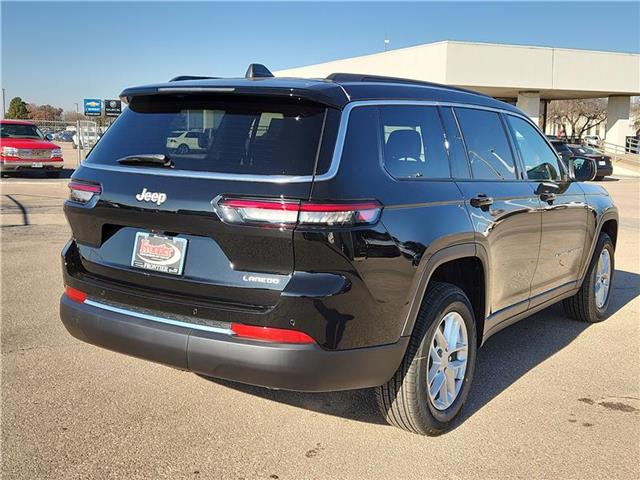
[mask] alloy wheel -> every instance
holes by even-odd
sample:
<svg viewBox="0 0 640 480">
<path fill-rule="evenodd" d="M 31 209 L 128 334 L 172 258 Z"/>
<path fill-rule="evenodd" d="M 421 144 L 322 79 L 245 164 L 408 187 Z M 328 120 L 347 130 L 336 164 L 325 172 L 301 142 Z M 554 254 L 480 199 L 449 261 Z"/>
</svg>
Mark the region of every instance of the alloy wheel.
<svg viewBox="0 0 640 480">
<path fill-rule="evenodd" d="M 458 396 L 463 384 L 467 367 L 468 349 L 468 338 L 465 323 L 459 312 L 452 311 L 443 316 L 436 329 L 430 343 L 427 378 L 427 386 L 429 397 L 434 407 L 438 410 L 445 410 L 451 406 Z"/>
<path fill-rule="evenodd" d="M 604 306 L 607 300 L 610 288 L 611 268 L 610 253 L 605 247 L 601 253 L 596 267 L 596 271 L 594 287 L 596 305 L 600 310 Z"/>
</svg>

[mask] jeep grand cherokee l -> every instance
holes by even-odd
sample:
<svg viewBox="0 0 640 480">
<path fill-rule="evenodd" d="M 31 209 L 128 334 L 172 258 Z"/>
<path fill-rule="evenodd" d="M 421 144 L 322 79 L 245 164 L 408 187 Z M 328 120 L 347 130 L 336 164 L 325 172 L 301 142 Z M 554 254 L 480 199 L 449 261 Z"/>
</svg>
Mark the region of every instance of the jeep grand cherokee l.
<svg viewBox="0 0 640 480">
<path fill-rule="evenodd" d="M 538 128 L 515 107 L 469 91 L 398 79 L 336 73 L 325 79 L 273 78 L 264 67 L 251 66 L 246 79 L 181 79 L 166 83 L 125 89 L 121 96 L 129 105 L 73 175 L 64 211 L 74 234 L 62 253 L 65 290 L 60 303 L 62 321 L 72 335 L 92 344 L 208 376 L 271 388 L 313 392 L 375 387 L 381 412 L 392 425 L 421 434 L 438 434 L 450 426 L 468 396 L 479 347 L 495 332 L 560 300 L 570 316 L 589 323 L 605 319 L 612 289 L 618 216 L 609 194 L 600 186 L 576 181 L 594 178 L 593 160 L 576 157 L 565 167 Z M 166 137 L 186 128 L 213 131 L 206 152 L 168 152 Z"/>
</svg>

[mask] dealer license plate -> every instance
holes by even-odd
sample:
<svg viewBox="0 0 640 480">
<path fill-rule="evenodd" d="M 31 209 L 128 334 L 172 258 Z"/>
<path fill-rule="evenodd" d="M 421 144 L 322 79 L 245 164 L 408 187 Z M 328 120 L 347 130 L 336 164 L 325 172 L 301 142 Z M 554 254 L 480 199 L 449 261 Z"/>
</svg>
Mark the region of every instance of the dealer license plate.
<svg viewBox="0 0 640 480">
<path fill-rule="evenodd" d="M 131 266 L 142 269 L 175 275 L 182 275 L 187 247 L 187 239 L 182 238 L 162 236 L 144 232 L 137 232 L 134 243 Z"/>
</svg>

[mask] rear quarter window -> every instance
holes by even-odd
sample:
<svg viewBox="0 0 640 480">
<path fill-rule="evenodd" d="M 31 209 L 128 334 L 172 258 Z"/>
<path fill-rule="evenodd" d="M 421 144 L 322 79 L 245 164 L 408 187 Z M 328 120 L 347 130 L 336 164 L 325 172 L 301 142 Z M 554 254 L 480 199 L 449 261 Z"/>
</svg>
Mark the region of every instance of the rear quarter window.
<svg viewBox="0 0 640 480">
<path fill-rule="evenodd" d="M 383 147 L 383 163 L 386 170 L 395 178 L 450 178 L 450 172 L 448 155 L 446 147 L 446 138 L 437 107 L 421 106 L 408 106 L 394 105 L 380 107 L 380 122 L 382 131 Z"/>
</svg>

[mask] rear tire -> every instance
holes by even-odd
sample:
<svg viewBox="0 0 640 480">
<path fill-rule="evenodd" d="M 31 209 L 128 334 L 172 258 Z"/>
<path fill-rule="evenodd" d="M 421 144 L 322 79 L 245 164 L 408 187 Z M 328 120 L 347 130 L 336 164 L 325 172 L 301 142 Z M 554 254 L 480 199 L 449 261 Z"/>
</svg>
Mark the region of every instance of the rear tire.
<svg viewBox="0 0 640 480">
<path fill-rule="evenodd" d="M 602 176 L 596 176 L 594 180 L 597 181 L 601 181 L 606 177 Z"/>
<path fill-rule="evenodd" d="M 401 365 L 388 383 L 376 388 L 376 399 L 382 414 L 389 424 L 413 433 L 434 436 L 442 433 L 451 427 L 454 420 L 459 414 L 468 395 L 474 373 L 477 348 L 477 339 L 473 309 L 465 293 L 455 285 L 437 282 L 429 286 L 416 321 L 415 327 Z M 457 339 L 449 343 L 439 341 L 444 336 L 450 340 L 455 337 L 447 336 L 446 320 L 456 318 L 459 329 L 455 328 Z M 464 358 L 458 353 L 448 353 L 466 343 Z M 466 360 L 464 369 L 460 366 L 462 361 Z M 444 344 L 448 347 L 443 351 L 440 347 Z M 452 384 L 450 374 L 455 376 Z M 446 387 L 452 385 L 451 391 Z M 439 361 L 434 361 L 434 355 Z M 447 390 L 444 394 L 442 388 Z"/>
<path fill-rule="evenodd" d="M 610 238 L 605 232 L 600 235 L 585 277 L 579 291 L 573 296 L 564 300 L 563 304 L 565 312 L 571 318 L 588 323 L 596 323 L 607 319 L 607 311 L 610 301 L 613 288 L 613 280 L 615 268 L 614 247 Z M 605 280 L 602 276 L 602 266 L 607 257 L 609 262 L 608 275 Z M 606 294 L 603 301 L 602 297 L 598 298 L 598 293 L 605 287 L 606 282 Z"/>
</svg>

